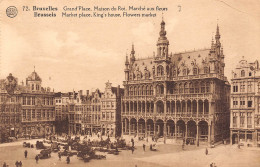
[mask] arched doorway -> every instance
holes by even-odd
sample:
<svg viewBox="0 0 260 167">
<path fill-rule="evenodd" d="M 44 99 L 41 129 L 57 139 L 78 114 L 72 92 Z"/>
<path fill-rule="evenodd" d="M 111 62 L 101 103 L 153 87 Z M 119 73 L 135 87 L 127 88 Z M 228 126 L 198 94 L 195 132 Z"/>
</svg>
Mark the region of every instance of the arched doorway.
<svg viewBox="0 0 260 167">
<path fill-rule="evenodd" d="M 126 118 L 124 118 L 123 121 L 123 134 L 129 134 L 129 120 Z"/>
<path fill-rule="evenodd" d="M 168 120 L 166 125 L 167 129 L 167 136 L 169 137 L 173 137 L 175 132 L 175 128 L 174 121 L 172 120 Z"/>
<path fill-rule="evenodd" d="M 199 124 L 199 140 L 202 141 L 207 142 L 208 140 L 208 123 L 205 121 L 200 121 Z"/>
<path fill-rule="evenodd" d="M 153 136 L 154 134 L 154 124 L 153 120 L 149 119 L 147 121 L 147 128 L 148 136 Z"/>
<path fill-rule="evenodd" d="M 156 104 L 157 108 L 156 112 L 157 110 L 157 113 L 161 114 L 164 113 L 164 105 L 162 101 L 158 101 Z"/>
<path fill-rule="evenodd" d="M 156 136 L 158 137 L 162 137 L 163 135 L 164 126 L 164 122 L 160 119 L 156 121 Z"/>
<path fill-rule="evenodd" d="M 144 138 L 145 134 L 145 120 L 141 118 L 141 119 L 138 120 L 138 134 L 139 136 L 143 136 Z"/>
<path fill-rule="evenodd" d="M 185 122 L 182 120 L 178 120 L 177 123 L 177 138 L 181 138 L 181 139 L 185 137 Z"/>
<path fill-rule="evenodd" d="M 130 126 L 131 132 L 130 130 L 130 135 L 133 135 L 131 134 L 135 135 L 137 131 L 137 122 L 135 118 L 132 118 L 130 121 Z"/>
<path fill-rule="evenodd" d="M 195 144 L 197 132 L 197 129 L 196 122 L 192 120 L 190 120 L 189 122 L 188 120 L 187 127 L 187 142 L 191 144 Z"/>
</svg>

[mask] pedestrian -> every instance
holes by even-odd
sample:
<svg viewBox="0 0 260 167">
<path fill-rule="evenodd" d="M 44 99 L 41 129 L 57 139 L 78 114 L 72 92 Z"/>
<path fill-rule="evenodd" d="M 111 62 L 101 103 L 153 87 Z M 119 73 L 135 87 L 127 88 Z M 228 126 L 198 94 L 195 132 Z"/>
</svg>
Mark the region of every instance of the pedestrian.
<svg viewBox="0 0 260 167">
<path fill-rule="evenodd" d="M 205 154 L 208 155 L 208 149 L 206 147 Z"/>
<path fill-rule="evenodd" d="M 61 159 L 61 153 L 59 151 L 58 155 L 60 161 Z"/>
<path fill-rule="evenodd" d="M 185 144 L 183 142 L 182 146 L 182 150 L 184 150 L 184 146 Z"/>
<path fill-rule="evenodd" d="M 4 161 L 3 167 L 7 167 L 6 161 L 5 163 Z"/>
<path fill-rule="evenodd" d="M 37 154 L 35 157 L 36 163 L 38 163 L 39 158 Z"/>
<path fill-rule="evenodd" d="M 28 152 L 26 149 L 24 153 L 25 158 L 27 158 Z"/>
<path fill-rule="evenodd" d="M 22 167 L 22 162 L 20 160 L 19 165 L 21 167 Z"/>
<path fill-rule="evenodd" d="M 134 152 L 134 147 L 132 147 L 132 155 Z"/>
<path fill-rule="evenodd" d="M 68 155 L 66 160 L 67 162 L 68 165 L 70 162 L 70 157 Z"/>
<path fill-rule="evenodd" d="M 16 160 L 15 166 L 18 167 L 19 166 L 19 162 L 17 161 Z"/>
<path fill-rule="evenodd" d="M 145 151 L 145 149 L 146 145 L 144 143 L 143 145 L 143 151 Z"/>
</svg>

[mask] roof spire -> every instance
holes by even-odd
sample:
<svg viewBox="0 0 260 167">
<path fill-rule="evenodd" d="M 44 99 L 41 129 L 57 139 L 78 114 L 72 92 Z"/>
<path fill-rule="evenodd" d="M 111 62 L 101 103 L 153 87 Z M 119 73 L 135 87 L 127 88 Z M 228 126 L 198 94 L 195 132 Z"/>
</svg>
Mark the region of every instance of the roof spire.
<svg viewBox="0 0 260 167">
<path fill-rule="evenodd" d="M 35 71 L 35 64 L 34 66 L 34 73 Z"/>
</svg>

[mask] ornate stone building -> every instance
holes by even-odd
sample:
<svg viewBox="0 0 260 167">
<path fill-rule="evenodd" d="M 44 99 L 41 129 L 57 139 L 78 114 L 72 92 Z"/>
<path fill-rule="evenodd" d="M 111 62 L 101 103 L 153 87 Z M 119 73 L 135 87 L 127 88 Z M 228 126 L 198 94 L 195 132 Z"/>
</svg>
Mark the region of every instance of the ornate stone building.
<svg viewBox="0 0 260 167">
<path fill-rule="evenodd" d="M 17 85 L 18 81 L 18 79 L 14 77 L 11 74 L 5 79 L 0 80 L 0 89 L 1 87 L 0 94 L 0 142 L 4 142 L 6 139 L 6 137 L 10 137 L 8 136 L 14 137 L 18 135 L 22 131 L 21 126 L 21 113 L 22 109 L 21 98 L 21 93 L 17 90 L 19 90 Z M 9 86 L 13 85 L 14 87 L 14 91 L 8 91 L 8 84 Z"/>
<path fill-rule="evenodd" d="M 129 60 L 126 55 L 125 68 L 124 95 L 122 102 L 122 130 L 124 135 L 153 136 L 168 138 L 183 139 L 189 139 L 190 142 L 205 142 L 207 143 L 219 141 L 229 136 L 229 98 L 230 86 L 224 74 L 224 67 L 225 67 L 223 50 L 221 46 L 219 29 L 218 25 L 215 37 L 215 41 L 212 40 L 211 48 L 202 50 L 196 50 L 189 52 L 170 54 L 168 48 L 169 42 L 166 36 L 165 26 L 165 22 L 162 20 L 157 45 L 157 52 L 153 56 L 142 59 L 136 59 L 133 45 Z"/>
<path fill-rule="evenodd" d="M 55 120 L 55 109 L 54 96 L 54 92 L 49 89 L 51 88 L 44 88 L 41 86 L 42 82 L 42 80 L 38 74 L 34 71 L 26 78 L 26 82 L 25 87 L 22 82 L 21 96 L 22 100 L 21 102 L 22 104 L 22 114 L 21 112 L 22 117 L 21 121 L 22 125 L 22 130 L 23 134 L 30 135 L 40 136 L 53 133 L 55 132 L 54 122 Z"/>
<path fill-rule="evenodd" d="M 231 86 L 232 86 L 231 101 L 230 126 L 230 138 L 231 144 L 239 144 L 259 146 L 260 144 L 260 70 L 258 60 L 252 63 L 248 63 L 246 60 L 242 59 L 232 73 Z"/>
<path fill-rule="evenodd" d="M 92 92 L 91 107 L 91 133 L 97 133 L 101 131 L 101 126 L 100 122 L 101 114 L 101 98 L 102 94 L 99 89 L 96 89 L 95 92 Z"/>
<path fill-rule="evenodd" d="M 101 97 L 101 120 L 100 120 L 102 131 L 102 135 L 107 135 L 115 137 L 116 136 L 120 136 L 121 134 L 121 98 L 123 95 L 123 91 L 124 91 L 120 86 L 116 87 L 112 87 L 112 84 L 108 81 L 106 84 L 105 90 Z"/>
</svg>

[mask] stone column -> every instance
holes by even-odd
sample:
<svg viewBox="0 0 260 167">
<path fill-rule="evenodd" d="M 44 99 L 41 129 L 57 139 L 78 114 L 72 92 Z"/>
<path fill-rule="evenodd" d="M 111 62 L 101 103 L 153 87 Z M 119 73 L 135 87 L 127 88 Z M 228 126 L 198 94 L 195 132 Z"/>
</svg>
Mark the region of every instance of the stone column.
<svg viewBox="0 0 260 167">
<path fill-rule="evenodd" d="M 234 131 L 230 130 L 230 145 L 234 144 L 232 143 L 233 141 L 232 140 L 233 132 Z"/>
<path fill-rule="evenodd" d="M 131 121 L 130 120 L 132 119 L 129 119 L 129 135 L 131 135 Z"/>
<path fill-rule="evenodd" d="M 137 132 L 137 136 L 139 136 L 139 124 L 137 120 L 137 127 L 136 128 Z"/>
<path fill-rule="evenodd" d="M 205 112 L 205 105 L 204 107 L 205 103 L 203 100 L 203 116 Z"/>
<path fill-rule="evenodd" d="M 137 115 L 139 115 L 139 101 L 137 101 Z"/>
<path fill-rule="evenodd" d="M 197 122 L 196 126 L 197 130 L 196 141 L 197 146 L 199 146 L 199 126 Z"/>
<path fill-rule="evenodd" d="M 210 144 L 211 140 L 211 125 L 208 125 L 208 143 L 210 146 L 211 142 Z"/>
<path fill-rule="evenodd" d="M 197 118 L 198 118 L 199 106 L 199 100 L 197 100 L 197 111 L 196 115 L 197 113 Z"/>
<path fill-rule="evenodd" d="M 185 142 L 187 139 L 187 129 L 188 131 L 187 123 L 185 123 L 185 128 L 186 126 L 185 133 Z"/>
<path fill-rule="evenodd" d="M 131 112 L 131 102 L 129 102 L 129 116 Z"/>
<path fill-rule="evenodd" d="M 121 128 L 122 128 L 121 132 L 121 136 L 123 136 L 124 132 L 124 126 L 123 128 L 124 122 L 123 121 L 121 122 L 122 126 Z M 103 129 L 103 128 L 102 127 L 102 129 Z"/>
<path fill-rule="evenodd" d="M 147 114 L 147 101 L 145 99 L 145 118 Z"/>
<path fill-rule="evenodd" d="M 164 143 L 166 143 L 166 132 L 167 134 L 166 130 L 167 126 L 166 128 L 166 122 L 164 122 L 164 128 L 163 126 L 164 130 L 163 128 L 164 132 L 163 131 L 164 135 Z"/>
<path fill-rule="evenodd" d="M 169 112 L 172 116 L 173 111 L 172 113 L 172 102 L 170 100 L 170 110 Z"/>
<path fill-rule="evenodd" d="M 147 137 L 147 121 L 145 119 L 145 137 Z"/>
<path fill-rule="evenodd" d="M 152 115 L 156 115 L 157 113 L 156 102 L 154 102 L 154 114 Z"/>
<path fill-rule="evenodd" d="M 166 117 L 167 107 L 167 101 L 162 102 L 164 103 L 164 114 Z"/>
<path fill-rule="evenodd" d="M 176 113 L 177 115 L 177 102 L 175 100 L 174 104 L 175 102 L 175 111 L 174 115 L 175 113 L 175 119 L 177 117 Z"/>
<path fill-rule="evenodd" d="M 188 101 L 185 100 L 186 111 L 186 115 L 187 117 L 188 109 Z"/>
<path fill-rule="evenodd" d="M 175 122 L 175 130 L 174 135 L 175 133 L 175 138 L 177 141 L 177 122 Z"/>
<path fill-rule="evenodd" d="M 154 123 L 154 137 L 156 133 L 156 120 Z"/>
</svg>

